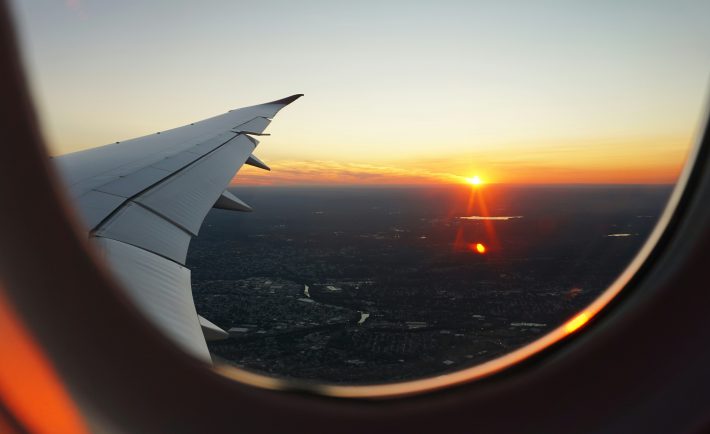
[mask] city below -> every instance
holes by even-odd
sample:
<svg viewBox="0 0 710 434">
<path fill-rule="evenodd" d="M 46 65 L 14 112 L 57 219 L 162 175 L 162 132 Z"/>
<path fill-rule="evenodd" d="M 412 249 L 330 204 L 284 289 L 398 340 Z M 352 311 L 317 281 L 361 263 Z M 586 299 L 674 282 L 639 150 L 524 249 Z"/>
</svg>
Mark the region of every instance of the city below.
<svg viewBox="0 0 710 434">
<path fill-rule="evenodd" d="M 208 343 L 214 360 L 271 376 L 343 384 L 369 384 L 421 378 L 472 366 L 517 349 L 563 323 L 598 296 L 619 274 L 635 255 L 655 224 L 670 193 L 671 186 L 486 186 L 436 187 L 311 187 L 307 188 L 237 187 L 232 191 L 255 208 L 254 214 L 213 210 L 206 219 L 199 236 L 192 241 L 187 264 L 192 271 L 193 296 L 199 313 L 229 332 L 229 339 Z"/>
</svg>

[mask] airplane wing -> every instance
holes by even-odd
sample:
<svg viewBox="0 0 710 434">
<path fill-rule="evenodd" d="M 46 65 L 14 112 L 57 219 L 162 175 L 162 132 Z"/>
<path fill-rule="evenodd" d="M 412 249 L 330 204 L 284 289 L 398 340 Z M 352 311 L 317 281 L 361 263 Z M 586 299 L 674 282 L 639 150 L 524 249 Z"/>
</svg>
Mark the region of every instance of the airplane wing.
<svg viewBox="0 0 710 434">
<path fill-rule="evenodd" d="M 240 211 L 252 211 L 249 206 L 226 190 L 231 180 L 244 163 L 269 170 L 267 166 L 251 153 L 259 142 L 251 136 L 261 135 L 278 111 L 298 98 L 301 94 L 268 103 L 239 109 L 198 122 L 155 134 L 61 156 L 53 159 L 63 178 L 92 239 L 100 254 L 138 307 L 164 332 L 190 353 L 206 361 L 212 362 L 205 340 L 224 338 L 227 334 L 216 325 L 197 315 L 192 296 L 190 272 L 185 263 L 189 242 L 198 232 L 205 217 L 212 207 Z"/>
</svg>

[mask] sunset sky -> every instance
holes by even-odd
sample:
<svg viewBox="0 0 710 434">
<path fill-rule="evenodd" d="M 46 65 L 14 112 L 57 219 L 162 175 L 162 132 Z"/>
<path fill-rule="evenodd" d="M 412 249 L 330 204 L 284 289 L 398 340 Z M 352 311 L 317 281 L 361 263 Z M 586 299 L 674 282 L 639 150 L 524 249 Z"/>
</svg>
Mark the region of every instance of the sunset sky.
<svg viewBox="0 0 710 434">
<path fill-rule="evenodd" d="M 435 1 L 275 1 L 265 2 L 207 1 L 13 0 L 27 67 L 51 154 L 57 155 L 163 130 L 241 107 L 300 93 L 306 96 L 280 112 L 256 153 L 274 169 L 271 173 L 243 168 L 235 182 L 254 184 L 411 184 L 457 182 L 477 174 L 490 183 L 662 183 L 674 181 L 703 116 L 710 70 L 710 2 L 706 1 Z"/>
</svg>

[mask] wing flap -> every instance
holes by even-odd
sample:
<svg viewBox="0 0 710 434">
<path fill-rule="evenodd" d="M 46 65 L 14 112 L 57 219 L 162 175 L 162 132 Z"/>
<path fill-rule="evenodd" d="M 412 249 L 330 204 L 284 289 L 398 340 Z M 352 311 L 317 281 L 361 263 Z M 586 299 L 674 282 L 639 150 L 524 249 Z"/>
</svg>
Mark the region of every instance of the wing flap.
<svg viewBox="0 0 710 434">
<path fill-rule="evenodd" d="M 211 359 L 198 319 L 191 291 L 190 270 L 164 258 L 134 246 L 106 238 L 95 238 L 95 245 L 116 277 L 126 289 L 129 296 L 143 313 L 154 322 L 159 329 L 169 336 L 189 353 L 209 363 Z"/>
<path fill-rule="evenodd" d="M 164 257 L 183 265 L 185 264 L 187 252 L 191 238 L 191 234 L 152 212 L 135 203 L 131 202 L 118 211 L 95 232 L 93 236 L 108 238 L 136 246 Z"/>
<path fill-rule="evenodd" d="M 244 136 L 240 136 L 199 160 L 184 170 L 176 173 L 172 176 L 134 199 L 137 202 L 186 229 L 194 235 L 197 234 L 204 218 L 217 200 L 224 189 L 253 150 L 253 144 Z"/>
</svg>

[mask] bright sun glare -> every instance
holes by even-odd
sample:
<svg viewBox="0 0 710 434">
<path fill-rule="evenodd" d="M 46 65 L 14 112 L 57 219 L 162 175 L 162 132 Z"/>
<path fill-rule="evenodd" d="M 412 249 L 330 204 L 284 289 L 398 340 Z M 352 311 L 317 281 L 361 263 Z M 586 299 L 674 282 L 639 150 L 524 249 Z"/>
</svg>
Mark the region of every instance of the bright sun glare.
<svg viewBox="0 0 710 434">
<path fill-rule="evenodd" d="M 470 178 L 466 178 L 466 181 L 470 184 L 474 186 L 478 186 L 482 184 L 483 183 L 480 177 L 476 175 L 476 176 Z"/>
</svg>

